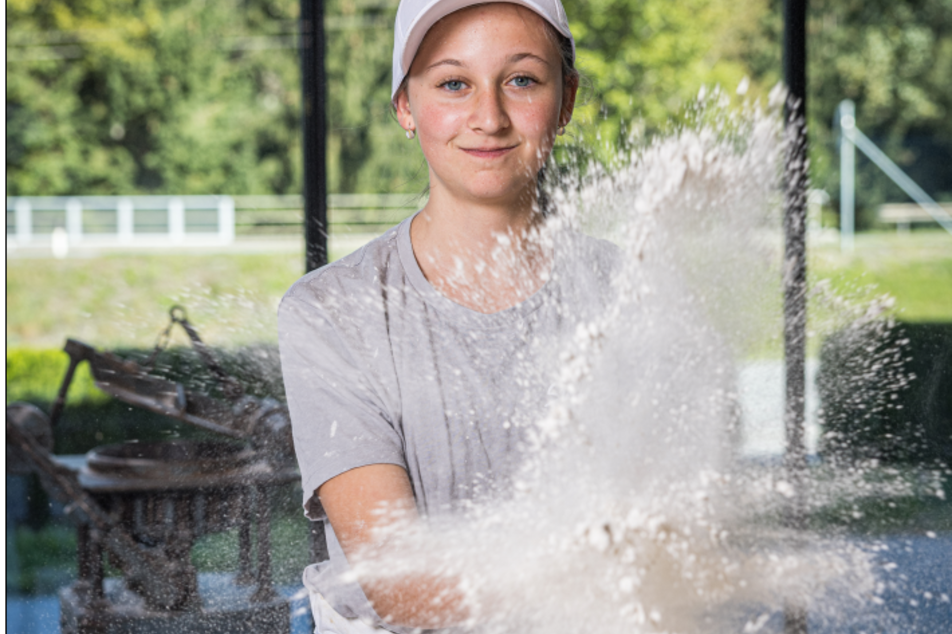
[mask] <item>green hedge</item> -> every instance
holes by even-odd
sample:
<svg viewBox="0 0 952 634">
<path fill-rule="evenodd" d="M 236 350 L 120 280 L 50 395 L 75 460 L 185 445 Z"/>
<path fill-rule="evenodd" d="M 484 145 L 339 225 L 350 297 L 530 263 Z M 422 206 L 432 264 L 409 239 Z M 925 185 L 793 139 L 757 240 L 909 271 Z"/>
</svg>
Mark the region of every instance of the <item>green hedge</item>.
<svg viewBox="0 0 952 634">
<path fill-rule="evenodd" d="M 94 385 L 88 364 L 84 362 L 78 366 L 67 396 L 67 403 L 60 420 L 54 429 L 54 452 L 58 454 L 83 454 L 96 447 L 133 439 L 148 441 L 175 438 L 221 438 L 213 433 L 174 419 L 131 406 L 107 395 Z M 44 349 L 12 348 L 7 351 L 7 403 L 25 401 L 36 405 L 48 413 L 57 394 L 69 361 L 68 355 L 60 349 Z M 226 372 L 237 378 L 250 395 L 283 399 L 283 389 L 276 345 L 256 345 L 228 350 L 215 350 L 215 355 Z M 165 350 L 156 358 L 155 373 L 185 384 L 187 388 L 215 394 L 218 386 L 193 349 L 182 347 Z M 51 516 L 50 502 L 35 475 L 27 476 L 27 514 L 23 523 L 33 531 L 48 527 Z M 152 349 L 124 349 L 114 351 L 117 355 L 142 362 L 151 355 Z M 298 496 L 290 496 L 281 514 L 298 513 Z M 32 588 L 32 581 L 26 580 L 21 585 Z"/>
<path fill-rule="evenodd" d="M 83 453 L 97 446 L 130 439 L 157 440 L 173 437 L 201 437 L 210 433 L 188 424 L 138 408 L 130 406 L 107 395 L 95 386 L 87 363 L 80 363 L 71 384 L 62 418 L 54 430 L 55 452 L 61 454 Z M 55 399 L 68 364 L 68 356 L 62 350 L 13 348 L 7 351 L 7 402 L 27 401 L 48 412 Z M 256 345 L 230 350 L 216 350 L 215 354 L 225 371 L 237 378 L 249 394 L 284 399 L 277 349 L 272 345 Z M 217 393 L 217 383 L 201 362 L 195 351 L 189 348 L 172 348 L 161 353 L 156 360 L 154 373 L 185 384 L 187 388 L 213 394 Z M 142 362 L 152 353 L 150 349 L 125 349 L 114 351 L 117 355 Z"/>
<path fill-rule="evenodd" d="M 7 350 L 6 359 L 6 404 L 16 401 L 24 401 L 49 406 L 55 399 L 69 362 L 69 357 L 64 351 L 55 349 L 12 348 Z M 102 404 L 108 401 L 109 397 L 95 386 L 87 364 L 83 364 L 77 369 L 68 394 L 68 404 Z"/>
<path fill-rule="evenodd" d="M 277 346 L 273 344 L 256 344 L 232 349 L 214 349 L 213 354 L 224 371 L 238 380 L 247 393 L 259 397 L 269 397 L 285 400 Z M 219 395 L 217 380 L 208 370 L 194 349 L 189 347 L 174 347 L 161 352 L 154 362 L 153 373 L 184 384 L 186 388 L 207 394 Z M 118 356 L 143 363 L 153 354 L 151 349 L 129 349 L 114 350 Z"/>
<path fill-rule="evenodd" d="M 952 323 L 904 323 L 885 331 L 873 325 L 840 331 L 827 339 L 822 346 L 818 382 L 824 431 L 821 453 L 851 460 L 874 459 L 893 464 L 937 464 L 952 465 Z"/>
</svg>

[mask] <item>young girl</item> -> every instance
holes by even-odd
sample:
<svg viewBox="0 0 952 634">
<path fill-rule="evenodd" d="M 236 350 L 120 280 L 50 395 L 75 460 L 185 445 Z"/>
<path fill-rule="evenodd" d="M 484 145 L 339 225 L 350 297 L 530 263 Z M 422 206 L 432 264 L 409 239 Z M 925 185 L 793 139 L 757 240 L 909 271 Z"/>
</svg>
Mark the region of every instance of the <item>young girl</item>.
<svg viewBox="0 0 952 634">
<path fill-rule="evenodd" d="M 418 139 L 429 168 L 429 200 L 419 212 L 353 254 L 305 276 L 288 291 L 279 310 L 281 358 L 308 518 L 324 520 L 330 560 L 308 567 L 304 576 L 320 633 L 448 627 L 476 619 L 451 579 L 415 577 L 360 585 L 341 577 L 356 555 L 386 550 L 376 530 L 398 514 L 416 521 L 505 495 L 521 459 L 525 434 L 553 396 L 556 344 L 607 304 L 616 256 L 612 246 L 557 226 L 540 193 L 543 171 L 555 140 L 571 119 L 578 83 L 572 38 L 560 0 L 515 0 L 482 4 L 469 0 L 402 0 L 396 17 L 392 97 L 397 119 L 410 139 Z"/>
</svg>

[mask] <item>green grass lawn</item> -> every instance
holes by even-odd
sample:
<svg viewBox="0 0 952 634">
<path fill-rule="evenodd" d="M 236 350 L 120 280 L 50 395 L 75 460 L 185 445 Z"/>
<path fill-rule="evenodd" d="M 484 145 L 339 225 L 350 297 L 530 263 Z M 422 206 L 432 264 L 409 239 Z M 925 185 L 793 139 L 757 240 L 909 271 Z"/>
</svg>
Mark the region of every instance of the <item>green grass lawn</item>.
<svg viewBox="0 0 952 634">
<path fill-rule="evenodd" d="M 98 347 L 149 346 L 167 323 L 167 308 L 178 302 L 188 309 L 190 319 L 208 341 L 221 346 L 275 340 L 275 310 L 282 294 L 303 272 L 303 255 L 298 251 L 266 254 L 160 255 L 119 254 L 85 259 L 7 259 L 7 345 L 14 347 L 61 347 L 66 337 L 78 338 Z M 811 247 L 809 265 L 811 280 L 829 278 L 834 288 L 844 292 L 875 286 L 874 293 L 890 293 L 896 300 L 895 315 L 906 321 L 952 321 L 952 236 L 941 230 L 918 230 L 904 235 L 891 232 L 858 234 L 853 255 L 842 255 L 837 244 Z M 177 342 L 187 343 L 179 331 Z"/>
<path fill-rule="evenodd" d="M 209 343 L 228 347 L 276 340 L 275 312 L 282 293 L 303 273 L 303 257 L 300 251 L 268 254 L 160 255 L 121 254 L 85 259 L 7 259 L 7 294 L 8 396 L 51 400 L 67 360 L 52 353 L 10 354 L 9 348 L 58 349 L 67 337 L 80 338 L 99 348 L 148 348 L 168 322 L 167 310 L 177 302 L 187 307 L 190 319 Z M 869 296 L 887 292 L 895 298 L 894 314 L 903 321 L 952 322 L 952 237 L 940 229 L 901 235 L 894 233 L 859 234 L 853 254 L 842 254 L 837 244 L 813 245 L 808 256 L 811 282 L 827 279 L 839 293 Z M 8 537 L 8 553 L 15 552 L 7 567 L 8 586 L 23 591 L 46 591 L 74 572 L 74 543 L 71 528 L 53 525 L 35 532 L 22 526 Z M 285 512 L 276 517 L 273 540 L 276 579 L 281 583 L 295 583 L 306 560 L 306 522 L 296 513 Z M 882 514 L 906 527 L 935 526 L 947 531 L 952 524 L 948 506 L 905 501 L 908 508 L 885 510 L 874 504 L 868 509 L 869 531 L 886 528 Z M 196 546 L 193 559 L 200 570 L 234 570 L 237 564 L 237 536 L 232 532 L 204 537 Z M 83 366 L 69 396 L 92 408 L 100 397 Z M 172 344 L 188 345 L 183 333 L 177 330 Z M 778 345 L 764 354 L 780 355 Z M 815 311 L 810 320 L 821 320 L 820 311 Z"/>
<path fill-rule="evenodd" d="M 83 259 L 13 259 L 7 261 L 7 346 L 60 347 L 67 337 L 78 338 L 97 347 L 149 346 L 168 322 L 168 310 L 174 303 L 187 307 L 189 318 L 208 342 L 223 345 L 275 340 L 275 312 L 281 295 L 303 272 L 303 258 L 300 253 L 274 253 L 270 254 L 158 255 L 125 254 Z M 177 328 L 175 342 L 187 343 L 183 333 Z"/>
<path fill-rule="evenodd" d="M 59 587 L 74 580 L 76 575 L 76 533 L 71 524 L 51 523 L 36 530 L 21 526 L 10 531 L 7 542 L 6 576 L 8 590 L 26 594 L 51 594 Z M 309 563 L 308 521 L 299 514 L 295 516 L 283 515 L 273 519 L 271 526 L 272 572 L 274 583 L 278 585 L 296 585 L 300 583 L 301 572 Z M 198 539 L 192 550 L 192 561 L 198 572 L 238 572 L 238 530 L 234 528 L 222 533 L 206 535 Z M 119 571 L 107 563 L 105 572 L 109 576 L 119 576 Z"/>
<path fill-rule="evenodd" d="M 952 322 L 952 236 L 943 230 L 931 230 L 920 230 L 904 234 L 893 232 L 866 233 L 857 235 L 855 251 L 851 254 L 843 254 L 837 244 L 815 247 L 810 254 L 809 266 L 812 279 L 829 278 L 837 291 L 849 292 L 866 287 L 874 294 L 886 293 L 895 298 L 895 316 L 903 321 L 922 322 Z"/>
</svg>

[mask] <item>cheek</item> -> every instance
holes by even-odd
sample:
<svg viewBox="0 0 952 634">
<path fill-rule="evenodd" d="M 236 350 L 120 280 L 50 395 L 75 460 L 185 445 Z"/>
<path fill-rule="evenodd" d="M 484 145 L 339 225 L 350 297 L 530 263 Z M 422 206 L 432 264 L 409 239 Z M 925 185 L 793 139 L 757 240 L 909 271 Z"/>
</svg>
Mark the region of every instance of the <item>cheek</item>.
<svg viewBox="0 0 952 634">
<path fill-rule="evenodd" d="M 538 132 L 542 132 L 550 129 L 554 132 L 560 112 L 560 102 L 556 95 L 549 94 L 520 104 L 519 110 L 521 119 L 525 128 L 530 128 Z"/>
<path fill-rule="evenodd" d="M 455 134 L 464 119 L 458 109 L 442 107 L 438 104 L 428 104 L 421 107 L 417 113 L 418 129 L 422 144 L 426 140 L 438 142 L 443 141 Z"/>
<path fill-rule="evenodd" d="M 559 113 L 558 107 L 546 100 L 546 102 L 527 103 L 517 111 L 519 126 L 525 135 L 534 138 L 540 143 L 550 136 L 554 136 Z"/>
</svg>

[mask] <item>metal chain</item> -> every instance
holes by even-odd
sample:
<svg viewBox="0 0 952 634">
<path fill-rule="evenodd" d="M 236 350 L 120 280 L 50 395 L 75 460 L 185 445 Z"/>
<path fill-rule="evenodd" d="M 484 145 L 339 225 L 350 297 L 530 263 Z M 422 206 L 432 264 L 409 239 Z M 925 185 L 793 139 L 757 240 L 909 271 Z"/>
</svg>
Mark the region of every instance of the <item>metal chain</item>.
<svg viewBox="0 0 952 634">
<path fill-rule="evenodd" d="M 181 326 L 189 337 L 194 348 L 210 372 L 215 375 L 226 397 L 233 400 L 241 398 L 244 394 L 244 390 L 238 381 L 224 371 L 218 363 L 211 351 L 188 320 L 185 308 L 179 305 L 174 305 L 169 309 L 170 323 L 157 337 L 155 348 L 149 358 L 142 366 L 151 369 L 156 357 L 168 347 L 171 337 L 171 330 L 177 324 Z"/>
<path fill-rule="evenodd" d="M 154 349 L 147 360 L 141 364 L 144 369 L 152 370 L 156 359 L 160 353 L 166 350 L 171 340 L 171 331 L 177 321 L 174 314 L 175 309 L 180 309 L 184 314 L 184 309 L 176 305 L 170 311 L 171 318 L 168 325 L 156 338 Z"/>
</svg>

